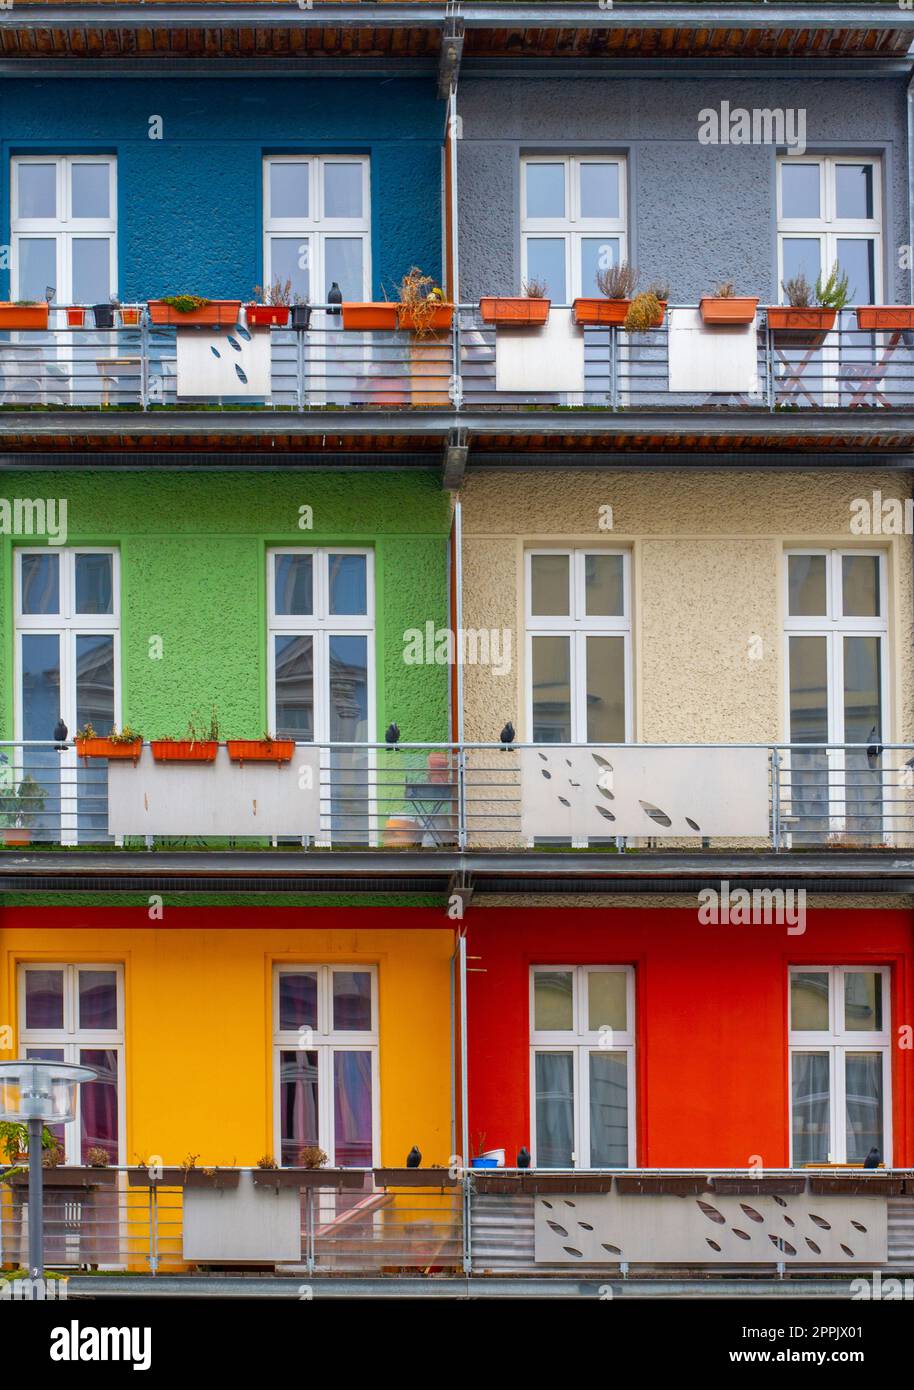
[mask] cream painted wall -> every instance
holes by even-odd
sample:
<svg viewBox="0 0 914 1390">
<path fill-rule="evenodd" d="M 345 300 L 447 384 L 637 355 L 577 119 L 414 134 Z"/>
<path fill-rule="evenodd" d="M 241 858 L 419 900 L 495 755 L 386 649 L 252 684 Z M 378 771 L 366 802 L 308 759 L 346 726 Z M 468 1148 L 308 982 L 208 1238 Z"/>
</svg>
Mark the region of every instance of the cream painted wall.
<svg viewBox="0 0 914 1390">
<path fill-rule="evenodd" d="M 492 740 L 511 716 L 521 738 L 527 738 L 524 689 L 523 555 L 527 547 L 579 543 L 631 549 L 635 736 L 639 741 L 766 742 L 785 738 L 783 646 L 783 552 L 789 545 L 883 548 L 888 560 L 890 665 L 890 725 L 893 742 L 914 739 L 912 537 L 857 537 L 850 532 L 851 501 L 880 489 L 884 497 L 910 497 L 910 475 L 889 473 L 713 472 L 528 471 L 471 472 L 461 492 L 464 544 L 464 627 L 509 630 L 513 657 L 510 673 L 499 675 L 491 667 L 471 666 L 465 670 L 465 727 L 468 740 Z M 601 507 L 612 507 L 612 531 L 600 530 Z"/>
</svg>

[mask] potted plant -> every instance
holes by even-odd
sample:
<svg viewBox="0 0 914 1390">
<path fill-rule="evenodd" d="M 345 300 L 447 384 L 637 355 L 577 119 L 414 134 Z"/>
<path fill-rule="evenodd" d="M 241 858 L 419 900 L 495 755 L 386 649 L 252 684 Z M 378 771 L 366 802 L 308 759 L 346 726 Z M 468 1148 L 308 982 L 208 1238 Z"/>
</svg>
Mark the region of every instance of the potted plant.
<svg viewBox="0 0 914 1390">
<path fill-rule="evenodd" d="M 237 322 L 241 306 L 241 300 L 213 300 L 190 294 L 179 294 L 150 300 L 147 305 L 151 323 L 158 325 L 179 325 L 216 326 L 233 325 Z"/>
<path fill-rule="evenodd" d="M 119 317 L 122 326 L 140 326 L 141 309 L 140 305 L 131 305 L 119 307 Z"/>
<path fill-rule="evenodd" d="M 208 729 L 201 725 L 199 730 L 193 718 L 188 722 L 188 737 L 184 739 L 168 736 L 149 742 L 154 758 L 157 762 L 201 762 L 212 763 L 216 759 L 219 743 L 219 725 L 215 707 L 212 708 Z"/>
<path fill-rule="evenodd" d="M 259 296 L 260 302 L 249 303 L 245 306 L 246 318 L 249 327 L 283 327 L 288 324 L 291 300 L 291 278 L 283 282 L 276 278 L 266 290 L 258 284 L 254 288 L 254 294 Z"/>
<path fill-rule="evenodd" d="M 247 761 L 285 763 L 290 762 L 294 754 L 295 742 L 291 739 L 277 739 L 265 732 L 261 739 L 247 740 L 241 739 L 227 740 L 227 749 L 230 760 L 242 764 Z"/>
<path fill-rule="evenodd" d="M 425 275 L 419 267 L 412 266 L 402 278 L 399 288 L 399 304 L 397 308 L 397 326 L 402 330 L 412 331 L 417 337 L 424 337 L 434 332 L 449 329 L 453 320 L 455 305 L 447 302 L 442 289 L 436 285 L 432 277 Z"/>
<path fill-rule="evenodd" d="M 39 330 L 47 330 L 48 326 L 49 305 L 48 301 L 13 301 L 11 302 L 0 302 L 0 330 L 16 329 Z"/>
<path fill-rule="evenodd" d="M 65 309 L 67 326 L 70 328 L 81 328 L 85 326 L 85 317 L 86 311 L 85 307 L 79 306 L 70 306 Z"/>
<path fill-rule="evenodd" d="M 534 280 L 523 284 L 523 295 L 519 297 L 490 296 L 481 298 L 479 304 L 481 319 L 486 323 L 541 326 L 548 321 L 551 304 L 546 285 Z"/>
<path fill-rule="evenodd" d="M 630 305 L 622 325 L 627 332 L 645 332 L 661 326 L 663 322 L 669 294 L 668 286 L 654 282 L 645 292 L 637 294 Z"/>
<path fill-rule="evenodd" d="M 758 297 L 744 296 L 737 296 L 732 281 L 722 281 L 716 287 L 713 295 L 703 295 L 700 300 L 700 310 L 703 322 L 709 326 L 730 326 L 750 324 L 754 320 L 759 302 Z"/>
<path fill-rule="evenodd" d="M 769 306 L 767 310 L 768 327 L 774 332 L 784 334 L 790 344 L 798 346 L 820 346 L 834 326 L 837 312 L 845 307 L 849 293 L 847 274 L 841 274 L 837 261 L 823 284 L 821 274 L 812 288 L 802 271 L 781 285 L 789 303 L 783 306 Z"/>
<path fill-rule="evenodd" d="M 396 301 L 385 300 L 373 302 L 361 302 L 343 301 L 341 307 L 343 330 L 356 331 L 370 331 L 395 330 L 398 325 L 398 313 L 399 307 Z"/>
<path fill-rule="evenodd" d="M 4 790 L 0 790 L 0 821 L 4 843 L 9 846 L 23 846 L 31 843 L 32 829 L 44 810 L 45 804 L 44 788 L 28 773 L 17 786 L 13 783 Z"/>
<path fill-rule="evenodd" d="M 119 302 L 116 297 L 112 297 L 107 304 L 96 304 L 91 306 L 94 317 L 95 329 L 110 329 L 114 328 L 115 311 L 119 306 Z"/>
<path fill-rule="evenodd" d="M 308 298 L 295 293 L 293 296 L 291 310 L 291 327 L 297 331 L 307 331 L 310 327 L 310 322 L 312 310 Z"/>
<path fill-rule="evenodd" d="M 91 723 L 87 723 L 82 729 L 77 731 L 74 740 L 78 755 L 84 759 L 99 758 L 122 760 L 132 759 L 135 765 L 138 760 L 142 747 L 142 735 L 126 725 L 120 732 L 113 728 L 106 737 L 97 735 Z"/>
<path fill-rule="evenodd" d="M 573 320 L 578 325 L 621 325 L 626 318 L 639 276 L 637 268 L 625 262 L 598 270 L 596 280 L 602 298 L 577 297 L 573 303 Z"/>
</svg>

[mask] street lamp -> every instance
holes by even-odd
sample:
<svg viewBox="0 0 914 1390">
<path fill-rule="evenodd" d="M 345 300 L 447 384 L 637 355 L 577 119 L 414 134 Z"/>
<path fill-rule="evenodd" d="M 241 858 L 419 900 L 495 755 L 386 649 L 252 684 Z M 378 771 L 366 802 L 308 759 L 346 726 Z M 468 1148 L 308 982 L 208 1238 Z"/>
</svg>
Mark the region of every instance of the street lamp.
<svg viewBox="0 0 914 1390">
<path fill-rule="evenodd" d="M 98 1073 L 92 1068 L 59 1062 L 27 1059 L 0 1063 L 0 1118 L 28 1124 L 29 1179 L 28 1198 L 30 1279 L 37 1280 L 43 1278 L 43 1174 L 41 1140 L 44 1126 L 49 1123 L 57 1124 L 69 1121 L 75 1117 L 78 1084 L 96 1079 Z"/>
</svg>

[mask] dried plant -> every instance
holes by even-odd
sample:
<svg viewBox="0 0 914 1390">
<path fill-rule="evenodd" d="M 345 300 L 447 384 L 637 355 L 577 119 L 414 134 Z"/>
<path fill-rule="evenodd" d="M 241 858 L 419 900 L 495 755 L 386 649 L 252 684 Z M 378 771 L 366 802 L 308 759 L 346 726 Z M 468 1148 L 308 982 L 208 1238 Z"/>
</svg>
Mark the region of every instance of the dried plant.
<svg viewBox="0 0 914 1390">
<path fill-rule="evenodd" d="M 89 1147 L 86 1155 L 86 1159 L 88 1166 L 96 1168 L 105 1168 L 109 1166 L 110 1160 L 107 1150 L 99 1146 Z"/>
<path fill-rule="evenodd" d="M 292 302 L 292 284 L 291 279 L 281 281 L 277 276 L 265 290 L 263 286 L 257 284 L 253 288 L 253 293 L 260 302 L 271 305 L 289 306 Z"/>
<path fill-rule="evenodd" d="M 441 288 L 435 284 L 433 277 L 424 274 L 419 267 L 412 266 L 402 278 L 398 291 L 399 303 L 410 311 L 410 327 L 417 337 L 424 337 L 433 331 L 436 310 L 446 301 Z"/>
<path fill-rule="evenodd" d="M 813 307 L 813 288 L 802 271 L 797 274 L 781 284 L 788 303 L 791 307 L 802 308 Z"/>
<path fill-rule="evenodd" d="M 627 300 L 632 298 L 639 276 L 638 270 L 627 262 L 622 262 L 597 271 L 596 282 L 601 294 L 607 299 L 616 300 Z"/>
<path fill-rule="evenodd" d="M 626 331 L 633 332 L 644 332 L 656 326 L 661 318 L 663 312 L 659 298 L 655 293 L 649 291 L 637 295 L 630 305 L 623 324 Z"/>
<path fill-rule="evenodd" d="M 190 1170 L 196 1168 L 196 1161 L 199 1157 L 199 1153 L 188 1153 L 182 1161 L 181 1167 L 185 1173 Z"/>
<path fill-rule="evenodd" d="M 714 290 L 714 298 L 729 300 L 735 297 L 735 290 L 733 282 L 729 280 L 725 280 L 717 283 Z"/>
<path fill-rule="evenodd" d="M 308 1169 L 318 1169 L 324 1167 L 328 1161 L 328 1155 L 317 1145 L 310 1145 L 302 1148 L 299 1153 L 299 1166 Z"/>
<path fill-rule="evenodd" d="M 670 287 L 668 282 L 658 279 L 650 283 L 647 288 L 646 293 L 654 295 L 657 300 L 662 303 L 667 303 L 670 297 Z"/>
<path fill-rule="evenodd" d="M 275 1170 L 278 1166 L 272 1154 L 265 1154 L 260 1157 L 257 1162 L 258 1169 L 265 1170 Z"/>
<path fill-rule="evenodd" d="M 545 299 L 549 297 L 548 287 L 545 282 L 534 279 L 523 283 L 523 294 L 528 298 L 539 300 Z"/>
</svg>

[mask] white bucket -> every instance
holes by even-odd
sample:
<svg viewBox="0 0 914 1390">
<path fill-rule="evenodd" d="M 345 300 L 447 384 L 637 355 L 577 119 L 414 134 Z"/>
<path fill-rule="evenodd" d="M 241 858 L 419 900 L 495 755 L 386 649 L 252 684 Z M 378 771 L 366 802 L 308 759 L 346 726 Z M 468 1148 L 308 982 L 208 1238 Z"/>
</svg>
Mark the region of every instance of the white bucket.
<svg viewBox="0 0 914 1390">
<path fill-rule="evenodd" d="M 488 1150 L 479 1156 L 483 1158 L 492 1160 L 494 1159 L 497 1167 L 503 1168 L 505 1165 L 506 1152 L 504 1148 Z"/>
</svg>

